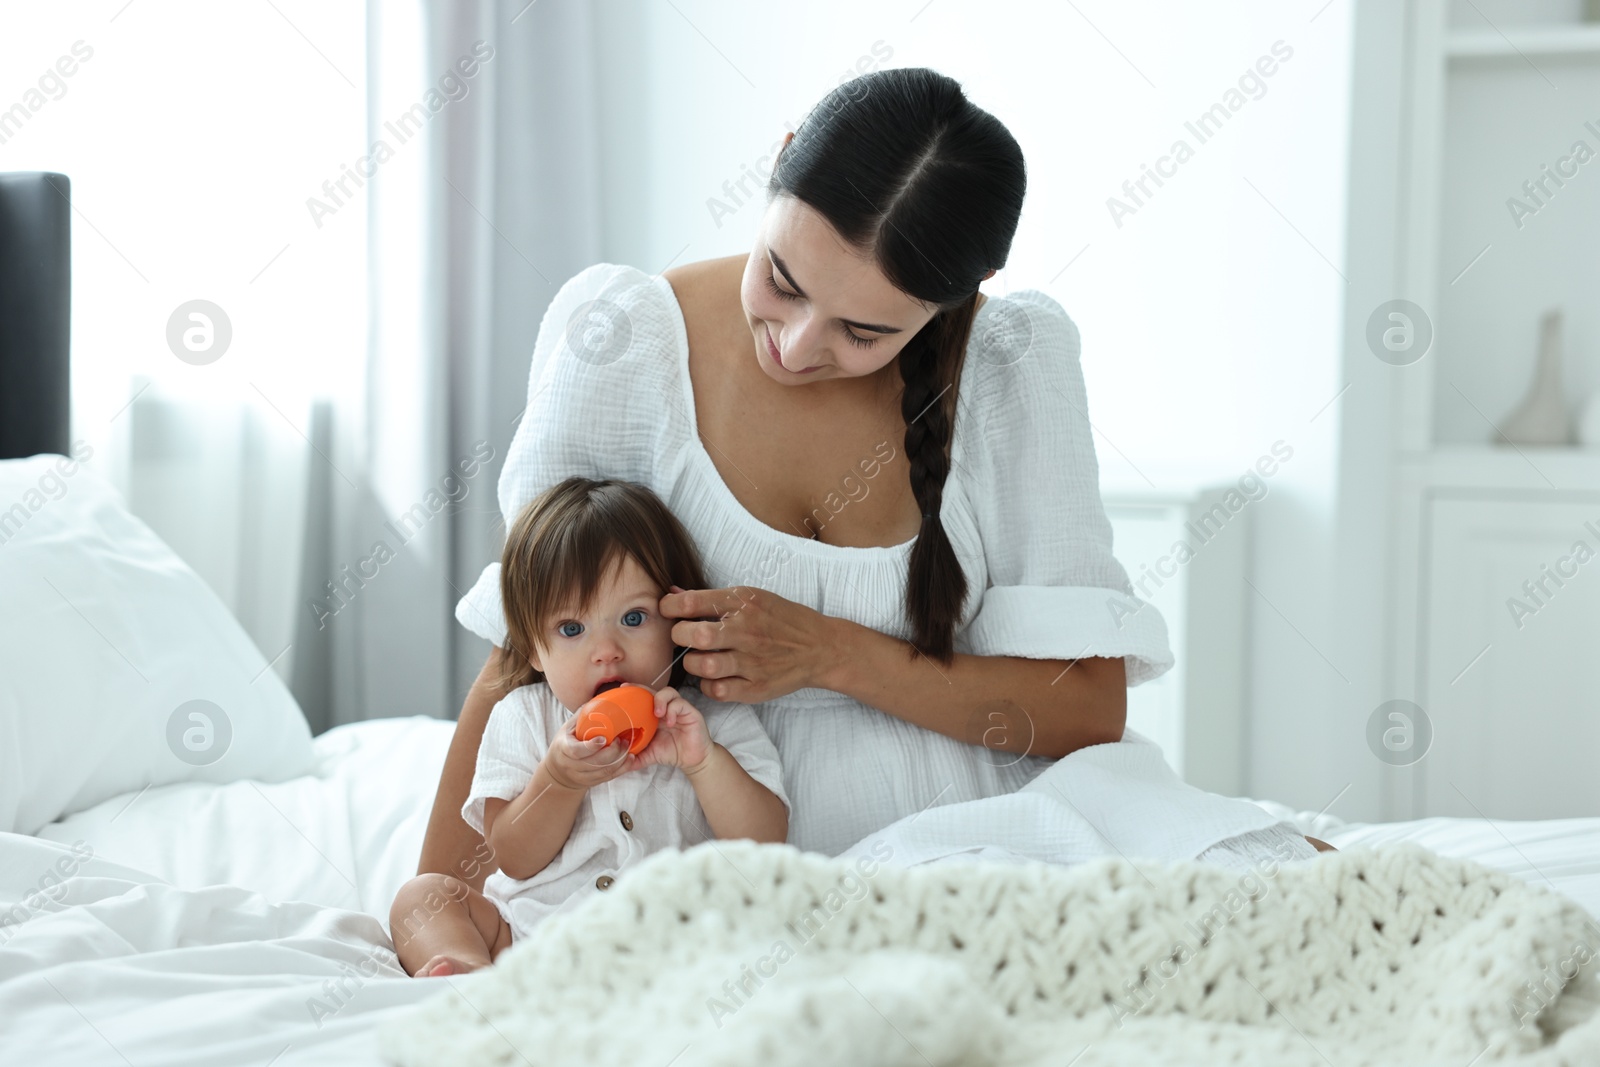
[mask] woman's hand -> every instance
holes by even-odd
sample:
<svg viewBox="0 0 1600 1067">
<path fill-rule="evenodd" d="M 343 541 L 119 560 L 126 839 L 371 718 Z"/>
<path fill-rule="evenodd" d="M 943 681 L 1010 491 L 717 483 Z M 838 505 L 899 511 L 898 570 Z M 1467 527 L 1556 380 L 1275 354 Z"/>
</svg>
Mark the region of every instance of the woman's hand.
<svg viewBox="0 0 1600 1067">
<path fill-rule="evenodd" d="M 682 659 L 688 672 L 702 679 L 700 689 L 714 699 L 727 702 L 761 703 L 806 687 L 819 686 L 824 672 L 834 658 L 835 619 L 764 589 L 746 587 L 686 591 L 675 585 L 659 602 L 662 616 L 681 620 L 671 625 L 673 643 L 689 650 Z"/>
<path fill-rule="evenodd" d="M 687 772 L 698 769 L 709 756 L 712 746 L 707 727 L 699 710 L 672 687 L 664 687 L 655 693 L 654 711 L 658 721 L 656 733 L 647 747 L 638 754 L 638 764 L 641 768 L 656 765 L 676 766 Z"/>
</svg>

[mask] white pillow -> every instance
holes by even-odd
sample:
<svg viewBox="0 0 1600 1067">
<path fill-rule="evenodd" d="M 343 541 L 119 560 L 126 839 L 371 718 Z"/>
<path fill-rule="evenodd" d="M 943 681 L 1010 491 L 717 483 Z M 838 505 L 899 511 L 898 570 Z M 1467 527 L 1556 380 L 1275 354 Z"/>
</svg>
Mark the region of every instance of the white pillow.
<svg viewBox="0 0 1600 1067">
<path fill-rule="evenodd" d="M 276 782 L 309 773 L 313 760 L 309 728 L 297 704 L 235 619 L 205 583 L 152 531 L 128 512 L 116 490 L 82 463 L 93 451 L 80 443 L 71 458 L 49 455 L 0 462 L 0 830 L 32 834 L 47 823 L 120 794 L 179 781 L 225 782 L 247 778 Z"/>
</svg>

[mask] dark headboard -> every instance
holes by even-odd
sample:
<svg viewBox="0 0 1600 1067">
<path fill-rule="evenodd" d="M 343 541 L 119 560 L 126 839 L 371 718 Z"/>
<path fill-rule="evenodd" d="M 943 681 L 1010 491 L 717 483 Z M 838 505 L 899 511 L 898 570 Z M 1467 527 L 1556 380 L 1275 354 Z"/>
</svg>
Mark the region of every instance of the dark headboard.
<svg viewBox="0 0 1600 1067">
<path fill-rule="evenodd" d="M 70 441 L 69 362 L 70 298 L 70 182 L 63 174 L 40 172 L 0 173 L 0 459 L 24 457 L 43 452 L 68 453 Z"/>
</svg>

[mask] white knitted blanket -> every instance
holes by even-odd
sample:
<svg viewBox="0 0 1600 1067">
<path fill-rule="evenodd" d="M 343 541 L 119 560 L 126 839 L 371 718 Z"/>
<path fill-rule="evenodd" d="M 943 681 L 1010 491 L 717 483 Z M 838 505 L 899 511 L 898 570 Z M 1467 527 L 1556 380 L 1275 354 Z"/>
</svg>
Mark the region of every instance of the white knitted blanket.
<svg viewBox="0 0 1600 1067">
<path fill-rule="evenodd" d="M 463 978 L 380 1035 L 385 1056 L 402 1065 L 624 1065 L 628 1067 L 924 1065 L 1270 1064 L 1321 1067 L 1372 1064 L 1600 1064 L 1600 928 L 1574 901 L 1496 872 L 1409 846 L 1332 854 L 1282 868 L 1270 860 L 1244 872 L 1191 862 L 1162 866 L 1109 859 L 1079 866 L 943 863 L 907 868 L 833 859 L 782 845 L 709 841 L 683 852 L 660 852 L 585 902 L 547 921 L 502 955 L 497 966 Z"/>
</svg>

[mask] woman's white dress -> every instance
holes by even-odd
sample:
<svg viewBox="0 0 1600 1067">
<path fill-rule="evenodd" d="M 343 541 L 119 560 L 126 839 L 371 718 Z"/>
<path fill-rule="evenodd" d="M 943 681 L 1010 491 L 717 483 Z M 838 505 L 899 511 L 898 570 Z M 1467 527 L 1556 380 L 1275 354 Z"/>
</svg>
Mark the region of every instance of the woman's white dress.
<svg viewBox="0 0 1600 1067">
<path fill-rule="evenodd" d="M 958 855 L 1071 863 L 1106 854 L 1189 859 L 1224 841 L 1216 859 L 1294 835 L 1260 807 L 1196 790 L 1177 780 L 1152 744 L 1130 731 L 1123 742 L 1084 749 L 1059 761 L 998 751 L 924 729 L 828 689 L 805 688 L 755 707 L 779 753 L 791 806 L 789 842 L 804 849 L 837 855 L 870 838 L 908 864 Z M 940 518 L 967 577 L 969 595 L 954 642 L 957 652 L 1037 658 L 1124 657 L 1130 686 L 1155 678 L 1173 665 L 1164 622 L 1155 608 L 1138 600 L 1111 549 L 1111 531 L 1101 503 L 1075 324 L 1051 297 L 1029 290 L 987 300 L 979 310 L 959 384 L 951 468 Z M 910 638 L 903 593 L 911 542 L 891 547 L 843 547 L 774 529 L 747 512 L 724 482 L 697 430 L 683 314 L 668 281 L 627 266 L 598 263 L 563 284 L 542 320 L 532 361 L 528 401 L 498 483 L 499 504 L 508 526 L 530 498 L 569 475 L 623 479 L 649 486 L 665 501 L 698 543 L 713 587 L 753 586 L 893 636 Z M 462 625 L 500 646 L 506 638 L 495 562 L 459 602 L 455 613 Z M 838 495 L 825 503 L 834 514 L 872 490 L 879 458 L 899 455 L 904 441 L 890 438 L 839 477 Z M 968 736 L 977 741 L 988 727 L 978 707 Z"/>
</svg>

